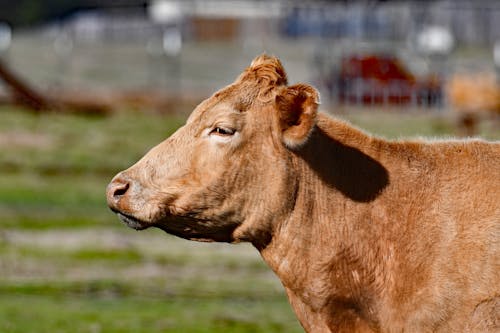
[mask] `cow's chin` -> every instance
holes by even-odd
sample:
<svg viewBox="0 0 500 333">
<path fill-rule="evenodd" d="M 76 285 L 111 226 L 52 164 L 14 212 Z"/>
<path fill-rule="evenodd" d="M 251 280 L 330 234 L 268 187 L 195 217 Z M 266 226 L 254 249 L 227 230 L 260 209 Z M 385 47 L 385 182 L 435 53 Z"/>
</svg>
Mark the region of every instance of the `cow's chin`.
<svg viewBox="0 0 500 333">
<path fill-rule="evenodd" d="M 230 223 L 216 222 L 210 220 L 202 219 L 190 216 L 175 216 L 169 215 L 154 224 L 154 226 L 163 230 L 166 232 L 175 236 L 190 240 L 205 242 L 234 242 L 233 236 L 233 232 L 236 227 L 237 226 Z"/>
<path fill-rule="evenodd" d="M 143 230 L 151 226 L 149 223 L 146 223 L 130 215 L 125 214 L 120 212 L 116 212 L 117 215 L 121 221 L 129 227 L 136 230 Z"/>
</svg>

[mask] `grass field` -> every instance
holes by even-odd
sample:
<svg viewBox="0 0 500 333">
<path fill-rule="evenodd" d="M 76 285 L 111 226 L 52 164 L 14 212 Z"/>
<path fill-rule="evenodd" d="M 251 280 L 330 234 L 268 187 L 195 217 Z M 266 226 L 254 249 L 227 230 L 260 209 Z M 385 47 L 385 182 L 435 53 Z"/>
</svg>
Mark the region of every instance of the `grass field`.
<svg viewBox="0 0 500 333">
<path fill-rule="evenodd" d="M 105 187 L 114 174 L 132 164 L 151 147 L 169 135 L 184 121 L 183 117 L 136 114 L 127 112 L 106 117 L 88 117 L 54 114 L 37 115 L 8 107 L 0 108 L 0 332 L 250 332 L 302 332 L 291 310 L 279 282 L 261 260 L 257 252 L 250 245 L 204 244 L 177 239 L 158 230 L 136 232 L 125 227 L 107 209 L 104 196 Z M 375 133 L 393 138 L 418 135 L 447 136 L 454 134 L 453 120 L 435 114 L 355 112 L 344 116 L 354 123 Z M 481 130 L 487 138 L 500 139 L 500 134 L 486 123 Z"/>
</svg>

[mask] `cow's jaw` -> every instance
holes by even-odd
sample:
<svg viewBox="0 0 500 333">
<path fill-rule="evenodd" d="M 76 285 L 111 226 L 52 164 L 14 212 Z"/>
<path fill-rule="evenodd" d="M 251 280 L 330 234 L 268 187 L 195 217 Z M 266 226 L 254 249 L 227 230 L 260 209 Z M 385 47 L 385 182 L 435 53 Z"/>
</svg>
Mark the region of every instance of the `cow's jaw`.
<svg viewBox="0 0 500 333">
<path fill-rule="evenodd" d="M 168 216 L 154 225 L 156 227 L 168 233 L 185 239 L 204 242 L 233 242 L 234 240 L 232 236 L 233 232 L 237 225 L 230 223 L 223 223 L 190 217 L 180 216 Z"/>
</svg>

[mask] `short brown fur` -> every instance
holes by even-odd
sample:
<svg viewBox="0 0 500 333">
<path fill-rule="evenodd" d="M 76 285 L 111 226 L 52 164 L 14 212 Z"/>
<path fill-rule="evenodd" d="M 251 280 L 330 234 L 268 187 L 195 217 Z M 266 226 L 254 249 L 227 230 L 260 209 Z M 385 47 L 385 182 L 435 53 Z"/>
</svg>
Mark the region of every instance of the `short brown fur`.
<svg viewBox="0 0 500 333">
<path fill-rule="evenodd" d="M 203 241 L 252 242 L 283 283 L 292 306 L 305 330 L 311 332 L 499 332 L 500 326 L 500 144 L 477 140 L 428 142 L 422 141 L 393 142 L 373 137 L 343 122 L 317 112 L 318 96 L 315 89 L 307 85 L 287 86 L 286 74 L 278 59 L 260 55 L 233 84 L 219 91 L 196 108 L 185 125 L 169 138 L 154 148 L 132 167 L 118 174 L 108 186 L 108 204 L 131 228 L 142 229 L 154 226 L 181 237 Z"/>
</svg>

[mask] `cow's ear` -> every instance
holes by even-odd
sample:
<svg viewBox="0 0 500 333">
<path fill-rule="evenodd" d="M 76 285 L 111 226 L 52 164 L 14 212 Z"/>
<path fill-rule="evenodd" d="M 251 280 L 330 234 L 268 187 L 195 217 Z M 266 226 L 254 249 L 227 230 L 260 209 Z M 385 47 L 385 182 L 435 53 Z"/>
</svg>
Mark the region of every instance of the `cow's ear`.
<svg viewBox="0 0 500 333">
<path fill-rule="evenodd" d="M 279 113 L 279 117 L 283 140 L 287 147 L 292 148 L 298 148 L 306 142 L 316 123 L 316 118 L 319 101 L 319 94 L 313 87 L 303 84 L 296 85 L 287 87 L 283 89 L 281 93 L 276 96 L 276 106 Z"/>
</svg>

